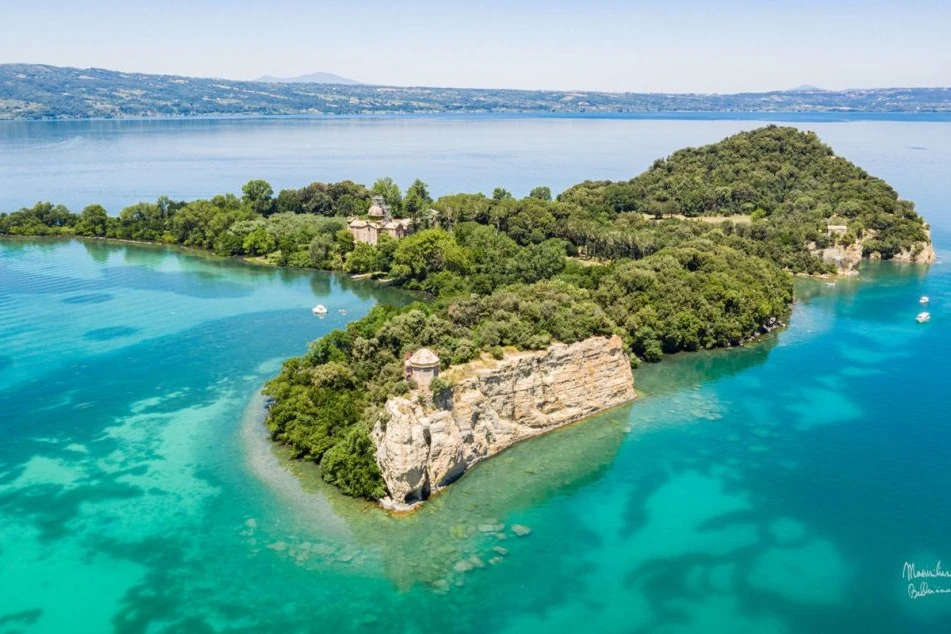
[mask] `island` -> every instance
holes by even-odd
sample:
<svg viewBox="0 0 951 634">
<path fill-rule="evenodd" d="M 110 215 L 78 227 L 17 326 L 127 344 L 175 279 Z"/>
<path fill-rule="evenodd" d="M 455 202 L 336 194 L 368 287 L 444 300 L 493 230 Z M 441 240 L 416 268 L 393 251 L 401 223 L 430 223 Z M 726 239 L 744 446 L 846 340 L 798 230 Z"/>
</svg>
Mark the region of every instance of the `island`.
<svg viewBox="0 0 951 634">
<path fill-rule="evenodd" d="M 813 133 L 769 125 L 704 147 L 681 149 L 628 181 L 585 181 L 556 196 L 542 185 L 520 200 L 500 187 L 490 194 L 453 194 L 433 199 L 420 179 L 403 192 L 391 179 L 381 178 L 369 188 L 352 182 L 316 183 L 275 194 L 266 181 L 247 182 L 240 197 L 228 194 L 186 203 L 165 198 L 128 207 L 113 217 L 96 204 L 76 213 L 48 202 L 0 216 L 0 234 L 70 236 L 156 242 L 200 248 L 273 265 L 341 271 L 420 292 L 419 300 L 402 307 L 378 304 L 363 318 L 312 343 L 303 355 L 289 360 L 264 389 L 270 400 L 266 423 L 274 440 L 291 448 L 296 458 L 318 463 L 322 477 L 348 495 L 376 500 L 393 509 L 410 509 L 463 475 L 473 465 L 524 439 L 554 429 L 635 398 L 633 368 L 674 353 L 743 345 L 785 324 L 794 298 L 793 275 L 827 276 L 853 274 L 862 258 L 931 263 L 935 257 L 926 223 L 889 185 L 836 154 Z"/>
</svg>

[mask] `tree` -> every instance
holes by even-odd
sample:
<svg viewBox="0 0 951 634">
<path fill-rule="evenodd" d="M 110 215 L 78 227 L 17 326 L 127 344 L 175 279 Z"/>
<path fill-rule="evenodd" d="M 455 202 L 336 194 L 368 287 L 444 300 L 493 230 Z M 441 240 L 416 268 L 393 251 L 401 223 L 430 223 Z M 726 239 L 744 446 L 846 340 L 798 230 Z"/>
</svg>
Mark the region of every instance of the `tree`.
<svg viewBox="0 0 951 634">
<path fill-rule="evenodd" d="M 360 242 L 356 244 L 353 250 L 347 255 L 345 267 L 348 273 L 365 273 L 375 271 L 378 258 L 376 248 L 372 245 Z"/>
<path fill-rule="evenodd" d="M 255 229 L 244 238 L 243 245 L 243 250 L 248 254 L 254 256 L 259 256 L 268 254 L 275 250 L 277 246 L 276 240 L 273 234 L 268 232 L 266 228 L 262 226 Z"/>
<path fill-rule="evenodd" d="M 402 203 L 403 199 L 400 188 L 390 177 L 383 177 L 376 180 L 369 192 L 374 196 L 381 196 L 395 214 L 402 218 Z"/>
<path fill-rule="evenodd" d="M 141 202 L 126 208 L 120 211 L 116 238 L 149 241 L 161 241 L 165 233 L 167 216 L 165 212 L 165 206 L 155 203 L 149 203 Z"/>
<path fill-rule="evenodd" d="M 398 244 L 393 256 L 394 270 L 399 266 L 401 271 L 408 270 L 415 279 L 422 281 L 431 273 L 446 270 L 461 274 L 468 274 L 471 263 L 465 250 L 459 246 L 452 234 L 439 229 L 428 229 L 402 239 Z"/>
<path fill-rule="evenodd" d="M 406 217 L 413 218 L 416 223 L 420 224 L 425 214 L 433 203 L 432 199 L 428 191 L 427 184 L 417 178 L 408 189 L 403 200 L 403 212 Z"/>
<path fill-rule="evenodd" d="M 546 201 L 552 201 L 552 196 L 550 188 L 546 186 L 539 186 L 532 189 L 529 195 L 530 198 L 535 198 Z"/>
<path fill-rule="evenodd" d="M 83 209 L 79 223 L 77 225 L 77 234 L 86 236 L 101 237 L 106 236 L 108 223 L 108 216 L 106 210 L 100 205 L 89 205 Z"/>
<path fill-rule="evenodd" d="M 549 205 L 534 198 L 530 198 L 510 205 L 503 204 L 496 207 L 500 209 L 506 209 L 509 213 L 502 225 L 508 234 L 520 244 L 540 243 L 550 236 L 555 222 L 554 216 L 548 211 Z"/>
<path fill-rule="evenodd" d="M 302 210 L 307 213 L 316 215 L 329 216 L 333 215 L 334 211 L 334 207 L 333 200 L 330 195 L 323 191 L 313 191 L 302 203 Z"/>
<path fill-rule="evenodd" d="M 218 211 L 217 207 L 207 201 L 195 201 L 180 209 L 171 219 L 169 223 L 169 230 L 177 243 L 189 246 L 208 247 L 213 240 L 206 238 L 206 232 L 211 220 Z"/>
<path fill-rule="evenodd" d="M 487 225 L 489 218 L 489 210 L 492 202 L 482 194 L 455 194 L 441 197 L 433 204 L 439 213 L 439 221 L 444 228 L 451 229 L 458 223 L 472 221 Z"/>
<path fill-rule="evenodd" d="M 275 211 L 278 213 L 303 213 L 303 207 L 299 191 L 292 189 L 284 189 L 279 192 L 275 202 Z"/>
<path fill-rule="evenodd" d="M 376 246 L 376 252 L 377 260 L 375 270 L 380 271 L 385 271 L 389 270 L 392 264 L 394 254 L 398 245 L 398 240 L 385 233 L 379 236 Z"/>
<path fill-rule="evenodd" d="M 334 240 L 332 235 L 322 234 L 313 238 L 308 248 L 308 253 L 311 265 L 317 268 L 324 268 L 331 254 L 334 244 Z"/>
<path fill-rule="evenodd" d="M 550 239 L 538 244 L 534 244 L 524 249 L 514 261 L 514 271 L 519 281 L 530 283 L 551 278 L 560 272 L 565 268 L 565 256 L 566 244 L 560 239 Z"/>
<path fill-rule="evenodd" d="M 514 198 L 511 193 L 507 190 L 501 187 L 497 187 L 493 190 L 492 199 L 497 202 L 500 202 L 504 200 L 509 200 Z"/>
<path fill-rule="evenodd" d="M 334 235 L 335 245 L 341 254 L 346 254 L 353 250 L 355 246 L 355 240 L 353 235 L 347 228 L 340 228 Z"/>
<path fill-rule="evenodd" d="M 265 180 L 258 179 L 256 180 L 251 180 L 242 187 L 243 196 L 242 200 L 252 208 L 255 212 L 265 216 L 269 215 L 274 212 L 273 187 Z"/>
</svg>

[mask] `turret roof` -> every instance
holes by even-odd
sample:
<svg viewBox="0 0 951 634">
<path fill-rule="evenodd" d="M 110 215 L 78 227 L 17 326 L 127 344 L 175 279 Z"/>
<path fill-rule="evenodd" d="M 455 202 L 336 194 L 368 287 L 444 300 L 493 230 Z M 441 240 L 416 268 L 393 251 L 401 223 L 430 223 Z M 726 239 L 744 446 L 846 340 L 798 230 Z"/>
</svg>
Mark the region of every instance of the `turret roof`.
<svg viewBox="0 0 951 634">
<path fill-rule="evenodd" d="M 408 360 L 411 365 L 418 366 L 429 366 L 438 365 L 440 361 L 438 356 L 433 352 L 427 348 L 421 348 L 412 354 Z"/>
</svg>

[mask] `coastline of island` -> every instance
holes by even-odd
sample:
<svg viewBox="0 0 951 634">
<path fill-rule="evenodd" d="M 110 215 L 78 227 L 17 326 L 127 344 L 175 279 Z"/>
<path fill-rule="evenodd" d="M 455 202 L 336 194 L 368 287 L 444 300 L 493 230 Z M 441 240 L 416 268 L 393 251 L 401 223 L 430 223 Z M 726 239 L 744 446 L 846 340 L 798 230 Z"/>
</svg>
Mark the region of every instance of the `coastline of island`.
<svg viewBox="0 0 951 634">
<path fill-rule="evenodd" d="M 265 390 L 273 400 L 266 420 L 273 440 L 289 446 L 295 457 L 319 463 L 323 477 L 349 495 L 404 504 L 420 501 L 463 474 L 469 466 L 509 446 L 501 439 L 518 421 L 537 420 L 541 430 L 597 413 L 598 383 L 562 381 L 558 390 L 541 381 L 522 401 L 520 413 L 500 414 L 515 392 L 474 386 L 459 376 L 459 369 L 480 360 L 489 365 L 526 354 L 541 357 L 588 342 L 593 357 L 611 348 L 613 377 L 626 377 L 641 361 L 654 362 L 671 353 L 741 345 L 783 324 L 793 301 L 792 274 L 823 275 L 850 273 L 861 259 L 933 262 L 927 224 L 891 187 L 831 152 L 813 133 L 772 126 L 735 135 L 713 145 L 678 151 L 628 182 L 585 181 L 554 197 L 542 186 L 520 201 L 500 187 L 491 195 L 459 194 L 432 199 L 424 182 L 416 180 L 405 193 L 388 178 L 367 187 L 350 182 L 317 183 L 275 194 L 265 181 L 249 181 L 240 198 L 229 194 L 183 204 L 166 198 L 125 208 L 116 218 L 95 204 L 76 214 L 47 202 L 0 217 L 0 235 L 74 236 L 185 246 L 270 265 L 339 271 L 426 293 L 429 299 L 398 308 L 379 304 L 367 316 L 314 342 L 304 356 L 289 360 Z M 402 440 L 387 444 L 385 422 L 394 418 L 394 398 L 406 400 Z M 414 375 L 410 360 L 421 350 L 430 351 L 432 375 Z M 382 446 L 392 458 L 401 444 L 412 449 L 396 461 L 381 459 Z M 388 472 L 420 476 L 404 487 Z M 578 406 L 578 385 L 585 385 L 586 406 Z M 608 406 L 625 401 L 620 396 L 600 400 Z M 529 379 L 546 369 L 521 369 Z M 532 433 L 510 433 L 512 443 Z"/>
</svg>

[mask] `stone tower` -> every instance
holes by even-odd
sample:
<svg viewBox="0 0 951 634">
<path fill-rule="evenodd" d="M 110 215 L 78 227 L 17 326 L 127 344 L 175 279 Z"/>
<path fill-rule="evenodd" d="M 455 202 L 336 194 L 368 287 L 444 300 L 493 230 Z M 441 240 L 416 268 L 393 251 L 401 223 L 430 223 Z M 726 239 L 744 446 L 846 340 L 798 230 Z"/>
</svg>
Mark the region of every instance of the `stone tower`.
<svg viewBox="0 0 951 634">
<path fill-rule="evenodd" d="M 405 365 L 406 378 L 413 381 L 420 389 L 424 389 L 428 387 L 432 380 L 438 376 L 440 360 L 436 354 L 427 348 L 421 348 L 415 352 L 406 360 Z"/>
<path fill-rule="evenodd" d="M 389 205 L 385 201 L 383 197 L 379 196 L 374 196 L 372 199 L 372 203 L 367 213 L 368 216 L 372 219 L 383 219 L 387 220 L 391 217 Z"/>
</svg>

